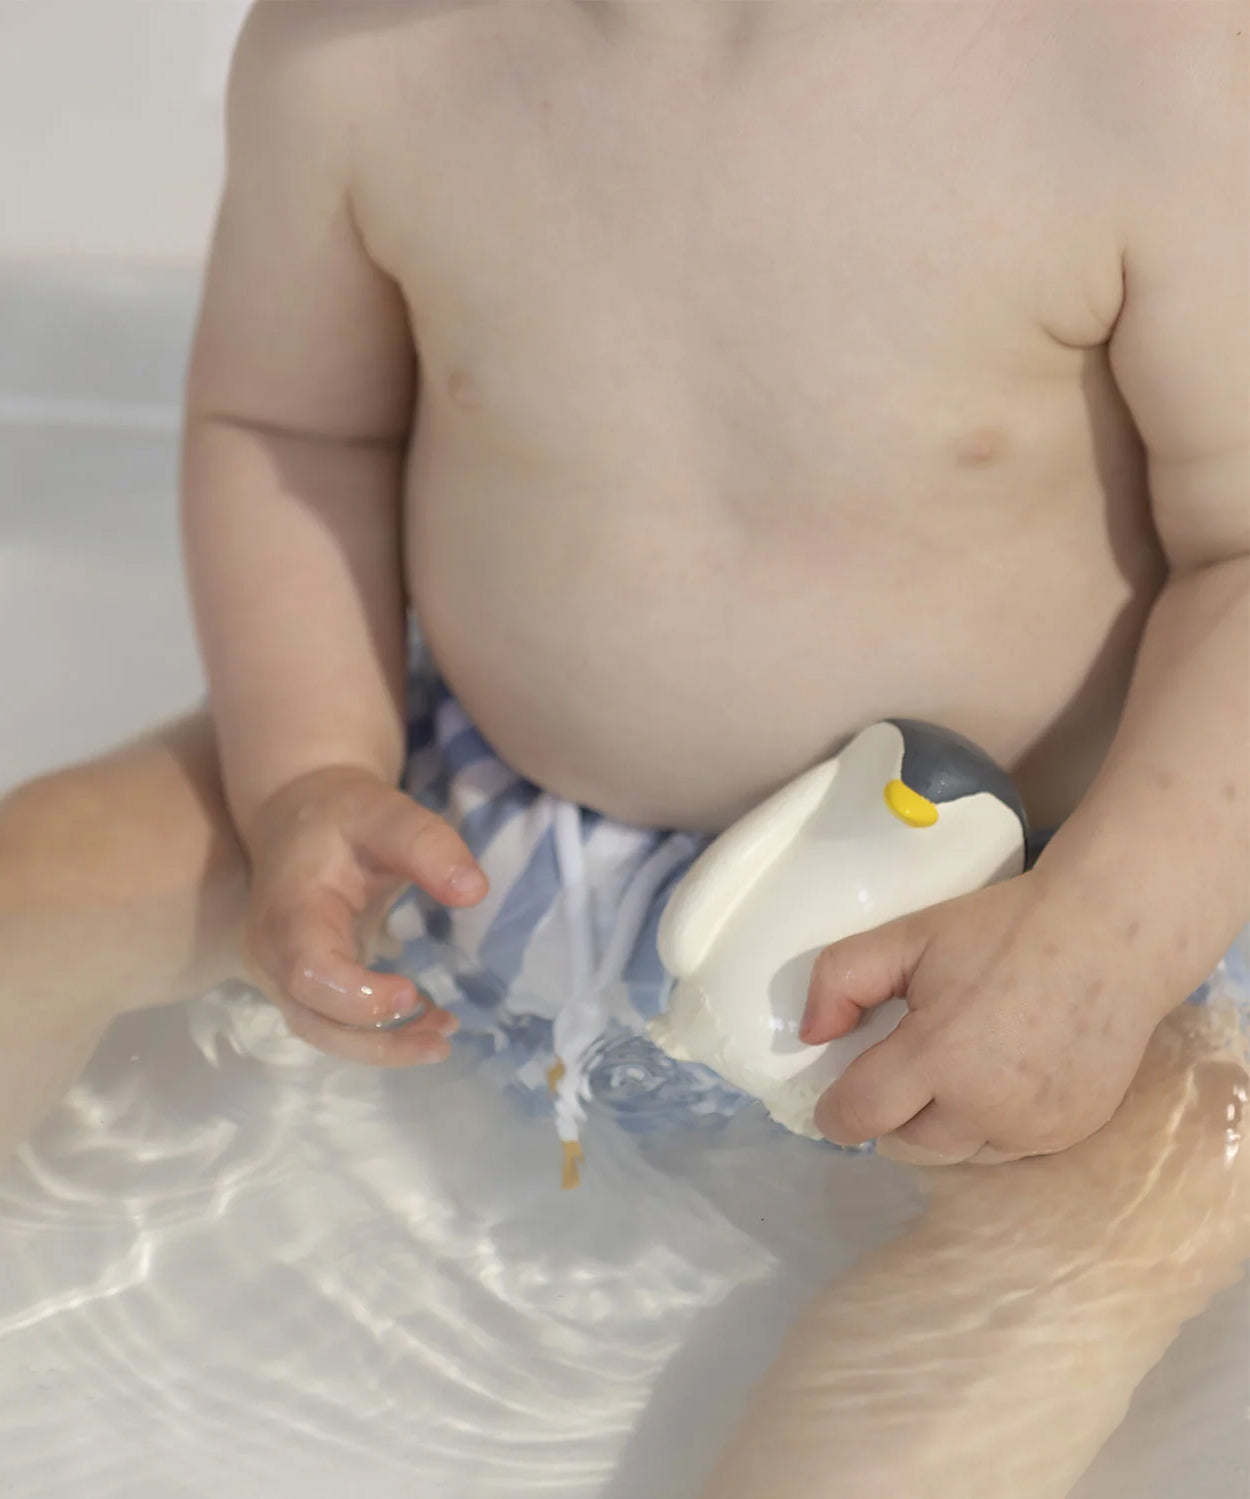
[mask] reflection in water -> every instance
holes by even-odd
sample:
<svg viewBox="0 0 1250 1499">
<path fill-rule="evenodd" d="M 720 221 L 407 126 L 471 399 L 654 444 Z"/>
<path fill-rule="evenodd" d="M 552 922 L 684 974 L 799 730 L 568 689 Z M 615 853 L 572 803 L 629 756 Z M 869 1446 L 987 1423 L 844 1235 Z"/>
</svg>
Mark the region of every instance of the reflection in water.
<svg viewBox="0 0 1250 1499">
<path fill-rule="evenodd" d="M 560 1193 L 548 1121 L 526 1117 L 493 1087 L 479 1086 L 471 1044 L 443 1070 L 392 1075 L 339 1065 L 290 1039 L 269 1007 L 219 994 L 186 1009 L 133 1017 L 117 1027 L 85 1080 L 0 1180 L 0 1393 L 11 1438 L 0 1460 L 0 1492 L 21 1496 L 109 1491 L 109 1474 L 169 1462 L 207 1465 L 176 1476 L 187 1492 L 257 1494 L 473 1495 L 592 1494 L 605 1483 L 654 1381 L 698 1315 L 770 1272 L 772 1257 L 701 1198 L 646 1164 L 626 1136 L 609 1127 L 587 1137 L 595 1168 L 581 1193 Z"/>
<path fill-rule="evenodd" d="M 786 1325 L 819 1287 L 897 1230 L 918 1205 L 909 1174 L 888 1162 L 850 1159 L 785 1135 L 753 1108 L 685 1134 L 636 1130 L 655 1078 L 627 1048 L 604 1056 L 581 1191 L 562 1194 L 549 1124 L 499 1090 L 470 1040 L 441 1069 L 385 1074 L 332 1062 L 291 1039 L 272 1010 L 241 995 L 217 994 L 188 1007 L 130 1017 L 114 1028 L 84 1081 L 0 1177 L 0 1400 L 6 1413 L 0 1489 L 7 1499 L 187 1499 L 340 1499 L 349 1492 L 365 1499 L 688 1499 Z M 1191 1388 L 1243 1355 L 1243 1341 L 1210 1330 Z M 1109 1468 L 1096 1499 L 1174 1493 L 1141 1486 L 1129 1457 L 1122 1489 Z"/>
</svg>

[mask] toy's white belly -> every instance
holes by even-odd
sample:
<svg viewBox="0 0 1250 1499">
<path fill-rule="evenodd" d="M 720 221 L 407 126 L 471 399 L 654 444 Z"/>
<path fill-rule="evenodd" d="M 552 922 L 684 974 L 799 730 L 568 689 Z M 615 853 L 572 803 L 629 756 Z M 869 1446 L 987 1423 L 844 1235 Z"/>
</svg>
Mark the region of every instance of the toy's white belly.
<svg viewBox="0 0 1250 1499">
<path fill-rule="evenodd" d="M 890 880 L 873 877 L 883 867 L 880 834 L 869 844 L 857 839 L 797 843 L 744 899 L 731 925 L 698 973 L 682 981 L 675 990 L 668 1014 L 652 1028 L 656 1040 L 674 1056 L 707 1064 L 736 1085 L 761 1098 L 775 1118 L 796 1132 L 816 1137 L 813 1113 L 817 1098 L 855 1057 L 889 1033 L 907 1011 L 901 999 L 871 1011 L 853 1034 L 825 1046 L 813 1047 L 800 1042 L 798 1034 L 815 957 L 828 944 L 930 903 L 929 881 L 918 867 L 912 880 L 899 880 L 897 864 L 889 860 Z"/>
<path fill-rule="evenodd" d="M 886 1036 L 907 1013 L 904 1000 L 894 999 L 867 1012 L 854 1033 L 821 1047 L 807 1046 L 797 1037 L 815 958 L 829 944 L 977 888 L 1022 867 L 1023 839 L 1019 820 L 1001 801 L 983 792 L 944 807 L 936 827 L 907 826 L 886 810 L 880 793 L 897 763 L 898 729 L 883 723 L 861 733 L 831 767 L 818 768 L 724 835 L 691 871 L 675 895 L 668 932 L 662 930 L 661 951 L 679 977 L 667 1013 L 652 1025 L 652 1038 L 675 1059 L 702 1063 L 763 1102 L 775 1119 L 798 1133 L 818 1138 L 813 1114 L 819 1097 L 855 1057 Z"/>
<path fill-rule="evenodd" d="M 897 914 L 898 899 L 885 904 L 880 894 L 849 872 L 864 865 L 854 842 L 837 846 L 835 864 L 824 845 L 793 847 L 780 869 L 747 896 L 733 926 L 704 967 L 702 977 L 708 988 L 720 994 L 720 1020 L 738 1048 L 769 1078 L 790 1078 L 814 1065 L 824 1049 L 807 1046 L 798 1040 L 798 1027 L 804 1010 L 813 963 L 822 948 L 852 933 L 881 923 Z"/>
</svg>

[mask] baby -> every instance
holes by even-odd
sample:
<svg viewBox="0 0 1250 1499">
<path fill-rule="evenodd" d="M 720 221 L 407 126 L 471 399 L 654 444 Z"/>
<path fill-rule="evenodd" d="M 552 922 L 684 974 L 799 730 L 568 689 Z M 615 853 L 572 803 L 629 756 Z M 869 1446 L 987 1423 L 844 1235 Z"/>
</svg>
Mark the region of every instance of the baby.
<svg viewBox="0 0 1250 1499">
<path fill-rule="evenodd" d="M 31 892 L 55 890 L 63 909 L 142 911 L 144 983 L 191 988 L 226 970 L 245 926 L 247 960 L 298 1035 L 338 1056 L 390 1066 L 440 1060 L 456 1022 L 404 977 L 362 966 L 365 930 L 403 885 L 466 911 L 487 898 L 487 876 L 456 829 L 396 786 L 410 754 L 408 609 L 464 720 L 528 786 L 626 827 L 711 834 L 874 720 L 901 713 L 962 731 L 1014 772 L 1035 828 L 1059 830 L 1024 876 L 829 948 L 815 970 L 803 1035 L 825 1042 L 889 996 L 906 995 L 910 1015 L 826 1094 L 817 1119 L 829 1138 L 928 1162 L 987 1161 L 1064 1149 L 1104 1124 L 1124 1097 L 1157 1023 L 1203 980 L 1250 911 L 1250 282 L 1245 5 L 876 2 L 271 0 L 254 8 L 236 58 L 229 105 L 229 168 L 190 378 L 183 486 L 187 556 L 211 690 L 212 719 L 170 729 L 104 764 L 20 792 L 0 818 L 0 895 L 20 878 L 28 957 L 9 942 L 7 987 L 46 997 L 22 1018 L 23 1075 L 8 1092 L 11 1133 L 74 1068 L 122 994 L 137 1003 L 138 957 L 92 955 L 90 994 L 35 946 Z"/>
<path fill-rule="evenodd" d="M 969 1494 L 970 1471 L 1015 1495 L 1063 1494 L 1179 1324 L 1233 1276 L 1250 1239 L 1241 1126 L 1246 1076 L 1167 1016 L 1209 973 L 1250 911 L 1250 134 L 1245 4 L 593 0 L 262 0 L 240 41 L 229 104 L 229 168 L 189 385 L 184 494 L 188 563 L 211 688 L 211 711 L 100 761 L 23 788 L 0 807 L 0 1145 L 13 1141 L 72 1078 L 117 1010 L 191 994 L 246 970 L 308 1042 L 345 1058 L 393 1067 L 442 1059 L 457 1020 L 419 995 L 452 975 L 439 955 L 472 947 L 491 983 L 534 982 L 557 876 L 580 900 L 583 970 L 657 992 L 653 916 L 698 843 L 878 719 L 902 714 L 963 732 L 1013 772 L 1035 829 L 1058 831 L 1024 875 L 827 948 L 815 966 L 802 1036 L 823 1043 L 895 995 L 910 1011 L 824 1095 L 816 1120 L 831 1140 L 935 1164 L 1063 1154 L 988 1171 L 949 1171 L 919 1227 L 819 1303 L 794 1336 L 709 1494 L 811 1494 L 838 1462 L 844 1492 Z M 424 893 L 405 957 L 396 974 L 363 967 L 382 913 L 408 884 Z M 501 1001 L 472 973 L 446 996 L 476 1020 Z M 965 1420 L 988 1387 L 1032 1427 Z M 1108 1351 L 1098 1400 L 1086 1399 L 1080 1373 L 1099 1339 Z M 1024 1256 L 1048 1192 L 1072 1209 Z M 555 1051 L 584 1057 L 590 1032 L 575 1015 Z M 1011 1473 L 969 1430 L 1014 1441 Z"/>
</svg>

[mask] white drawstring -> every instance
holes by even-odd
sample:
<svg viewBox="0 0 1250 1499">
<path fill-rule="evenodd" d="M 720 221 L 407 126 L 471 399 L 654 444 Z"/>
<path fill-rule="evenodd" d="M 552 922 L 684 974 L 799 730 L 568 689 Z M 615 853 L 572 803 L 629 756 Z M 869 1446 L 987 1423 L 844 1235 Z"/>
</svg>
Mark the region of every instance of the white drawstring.
<svg viewBox="0 0 1250 1499">
<path fill-rule="evenodd" d="M 571 960 L 568 990 L 552 1027 L 556 1062 L 551 1075 L 558 1133 L 565 1151 L 564 1185 L 577 1185 L 580 1156 L 579 1132 L 585 1113 L 582 1100 L 585 1083 L 585 1067 L 594 1046 L 604 1034 L 609 1018 L 608 991 L 619 982 L 641 935 L 657 893 L 667 879 L 694 851 L 693 840 L 677 837 L 666 839 L 640 868 L 624 894 L 610 940 L 598 964 L 594 960 L 594 939 L 579 806 L 560 800 L 553 813 L 556 858 L 562 889 Z"/>
<path fill-rule="evenodd" d="M 560 1018 L 567 1014 L 572 997 L 589 992 L 594 980 L 594 939 L 590 921 L 590 894 L 586 880 L 584 851 L 581 833 L 581 809 L 574 804 L 562 800 L 557 802 L 553 815 L 555 845 L 570 951 L 570 994 L 566 995 Z"/>
</svg>

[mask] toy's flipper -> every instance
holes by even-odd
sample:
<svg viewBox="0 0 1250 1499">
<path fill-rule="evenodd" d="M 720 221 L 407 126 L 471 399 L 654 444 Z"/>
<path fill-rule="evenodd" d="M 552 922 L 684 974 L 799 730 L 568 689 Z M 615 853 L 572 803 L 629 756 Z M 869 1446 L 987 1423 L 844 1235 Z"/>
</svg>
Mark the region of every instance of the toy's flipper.
<svg viewBox="0 0 1250 1499">
<path fill-rule="evenodd" d="M 686 977 L 701 965 L 722 929 L 744 897 L 790 843 L 825 798 L 837 775 L 838 761 L 834 759 L 817 766 L 780 790 L 722 834 L 699 858 L 678 885 L 663 916 L 658 935 L 658 951 L 667 970 L 676 978 Z"/>
</svg>

